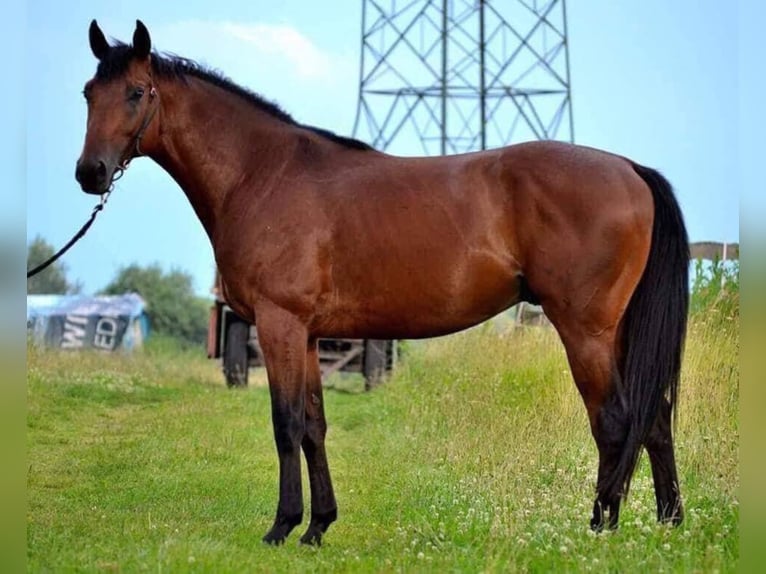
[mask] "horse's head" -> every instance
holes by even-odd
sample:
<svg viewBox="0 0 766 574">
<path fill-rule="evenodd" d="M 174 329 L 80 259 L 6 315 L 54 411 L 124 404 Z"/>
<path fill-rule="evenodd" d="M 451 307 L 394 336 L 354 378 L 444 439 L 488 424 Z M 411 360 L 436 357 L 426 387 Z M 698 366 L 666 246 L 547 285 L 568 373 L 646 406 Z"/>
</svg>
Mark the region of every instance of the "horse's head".
<svg viewBox="0 0 766 574">
<path fill-rule="evenodd" d="M 132 45 L 120 44 L 110 46 L 95 20 L 90 24 L 89 37 L 91 50 L 99 62 L 95 76 L 85 84 L 83 93 L 88 104 L 87 129 L 83 150 L 77 162 L 75 176 L 85 193 L 102 194 L 108 190 L 117 170 L 124 167 L 129 160 L 140 153 L 140 146 L 158 132 L 155 117 L 160 103 L 152 80 L 151 41 L 147 28 L 140 21 L 136 22 Z"/>
</svg>

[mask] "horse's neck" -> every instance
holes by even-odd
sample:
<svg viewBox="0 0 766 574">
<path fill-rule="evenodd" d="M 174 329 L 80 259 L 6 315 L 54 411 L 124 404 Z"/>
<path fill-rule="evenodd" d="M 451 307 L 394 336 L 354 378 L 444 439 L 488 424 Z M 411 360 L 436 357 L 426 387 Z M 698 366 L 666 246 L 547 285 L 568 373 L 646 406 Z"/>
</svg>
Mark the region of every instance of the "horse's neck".
<svg viewBox="0 0 766 574">
<path fill-rule="evenodd" d="M 215 237 L 216 223 L 219 219 L 228 193 L 245 182 L 251 187 L 255 199 L 260 189 L 266 186 L 275 170 L 286 162 L 291 151 L 290 138 L 294 137 L 290 127 L 236 95 L 198 79 L 191 78 L 185 83 L 174 81 L 163 82 L 158 88 L 161 100 L 161 133 L 158 144 L 148 154 L 171 175 L 185 192 L 211 240 Z"/>
</svg>

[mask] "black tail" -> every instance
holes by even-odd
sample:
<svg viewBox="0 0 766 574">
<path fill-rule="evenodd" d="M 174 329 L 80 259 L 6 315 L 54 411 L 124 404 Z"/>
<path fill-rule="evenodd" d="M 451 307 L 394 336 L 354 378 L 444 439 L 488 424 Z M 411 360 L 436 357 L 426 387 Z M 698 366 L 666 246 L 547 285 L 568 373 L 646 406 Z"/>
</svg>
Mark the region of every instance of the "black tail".
<svg viewBox="0 0 766 574">
<path fill-rule="evenodd" d="M 605 480 L 605 494 L 611 496 L 627 495 L 631 478 L 637 464 L 642 446 L 656 418 L 663 398 L 668 396 L 672 411 L 676 408 L 689 301 L 688 271 L 690 258 L 687 234 L 680 209 L 669 182 L 655 170 L 634 164 L 634 169 L 650 188 L 654 201 L 655 211 L 651 245 L 646 267 L 623 317 L 622 330 L 623 361 L 620 371 L 628 409 L 629 426 L 623 451 L 614 472 Z"/>
</svg>

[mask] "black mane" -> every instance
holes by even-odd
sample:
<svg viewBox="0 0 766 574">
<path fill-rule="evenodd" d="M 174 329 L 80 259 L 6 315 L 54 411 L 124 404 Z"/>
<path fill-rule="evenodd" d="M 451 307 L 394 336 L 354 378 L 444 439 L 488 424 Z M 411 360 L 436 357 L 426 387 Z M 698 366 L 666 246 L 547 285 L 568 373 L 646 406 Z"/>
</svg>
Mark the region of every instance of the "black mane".
<svg viewBox="0 0 766 574">
<path fill-rule="evenodd" d="M 356 139 L 338 135 L 329 130 L 299 123 L 275 103 L 266 100 L 259 95 L 233 82 L 219 71 L 210 69 L 192 60 L 171 54 L 152 52 L 151 59 L 153 73 L 160 77 L 166 78 L 183 79 L 187 76 L 195 77 L 219 87 L 243 98 L 261 110 L 288 124 L 303 128 L 345 147 L 362 150 L 373 150 L 371 145 Z M 96 73 L 96 79 L 107 81 L 125 74 L 133 57 L 133 51 L 130 45 L 119 42 L 112 46 L 105 58 L 99 62 Z"/>
</svg>

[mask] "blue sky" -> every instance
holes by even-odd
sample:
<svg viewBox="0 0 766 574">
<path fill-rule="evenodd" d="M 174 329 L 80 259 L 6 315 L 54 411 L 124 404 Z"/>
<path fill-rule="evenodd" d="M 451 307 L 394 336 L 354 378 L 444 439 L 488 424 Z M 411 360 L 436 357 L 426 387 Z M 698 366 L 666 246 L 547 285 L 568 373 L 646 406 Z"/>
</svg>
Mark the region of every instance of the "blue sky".
<svg viewBox="0 0 766 574">
<path fill-rule="evenodd" d="M 89 1 L 70 3 L 37 0 L 28 2 L 26 37 L 29 68 L 26 84 L 26 178 L 27 240 L 40 235 L 57 247 L 65 243 L 89 215 L 95 199 L 80 192 L 72 174 L 84 138 L 86 109 L 80 90 L 96 69 L 86 38 L 90 20 L 96 17 L 108 37 L 130 40 L 136 17 L 145 21 L 156 48 L 200 60 L 277 103 L 302 122 L 350 134 L 356 110 L 360 51 L 361 1 L 318 2 L 305 0 L 268 1 L 191 1 L 176 3 L 139 0 L 120 4 Z M 692 240 L 739 241 L 739 197 L 747 183 L 743 157 L 758 161 L 751 146 L 743 145 L 756 134 L 743 135 L 747 121 L 742 112 L 752 94 L 740 92 L 742 80 L 755 69 L 740 57 L 741 28 L 746 25 L 736 3 L 652 0 L 637 2 L 569 2 L 568 7 L 572 94 L 576 142 L 618 153 L 661 170 L 675 186 Z M 106 285 L 122 265 L 160 263 L 165 269 L 178 268 L 192 273 L 197 293 L 208 294 L 213 278 L 212 248 L 184 195 L 167 174 L 146 158 L 134 161 L 89 234 L 64 257 L 70 279 L 82 281 L 85 292 L 94 292 Z"/>
</svg>

